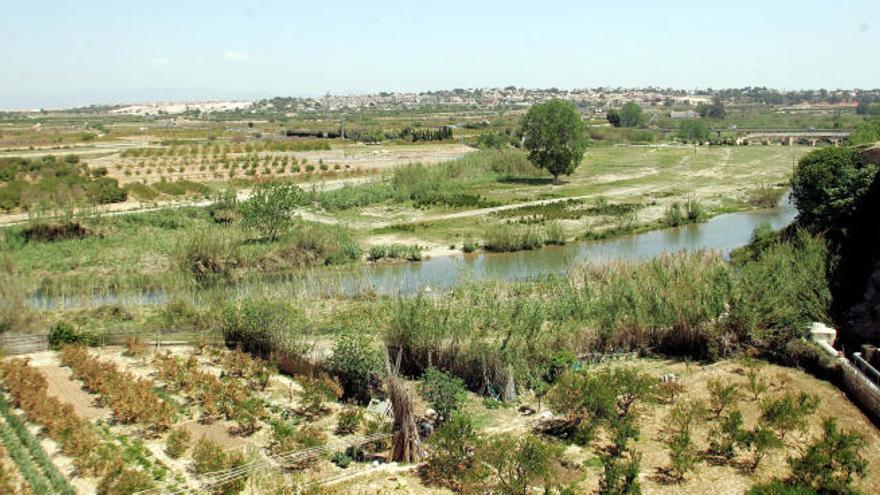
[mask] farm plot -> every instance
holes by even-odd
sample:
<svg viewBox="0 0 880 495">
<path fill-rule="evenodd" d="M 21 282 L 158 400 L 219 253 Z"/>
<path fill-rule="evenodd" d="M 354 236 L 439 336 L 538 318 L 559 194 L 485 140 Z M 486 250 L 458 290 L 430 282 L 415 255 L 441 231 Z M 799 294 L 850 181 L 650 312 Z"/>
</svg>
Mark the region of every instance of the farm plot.
<svg viewBox="0 0 880 495">
<path fill-rule="evenodd" d="M 341 386 L 327 376 L 291 378 L 277 374 L 268 363 L 240 352 L 211 349 L 181 349 L 149 353 L 134 341 L 127 349 L 102 349 L 99 353 L 84 347 L 68 346 L 55 353 L 40 353 L 35 366 L 29 359 L 7 359 L 2 364 L 3 386 L 12 407 L 0 412 L 19 415 L 39 431 L 43 441 L 23 441 L 0 422 L 0 435 L 12 455 L 9 463 L 37 493 L 134 493 L 149 489 L 149 493 L 238 493 L 252 485 L 292 483 L 289 473 L 296 473 L 296 483 L 339 474 L 352 462 L 367 461 L 373 450 L 384 446 L 388 422 L 356 405 L 340 405 Z M 91 403 L 52 394 L 44 370 L 56 370 L 60 364 L 69 384 L 91 397 Z M 51 389 L 61 389 L 57 372 Z"/>
</svg>

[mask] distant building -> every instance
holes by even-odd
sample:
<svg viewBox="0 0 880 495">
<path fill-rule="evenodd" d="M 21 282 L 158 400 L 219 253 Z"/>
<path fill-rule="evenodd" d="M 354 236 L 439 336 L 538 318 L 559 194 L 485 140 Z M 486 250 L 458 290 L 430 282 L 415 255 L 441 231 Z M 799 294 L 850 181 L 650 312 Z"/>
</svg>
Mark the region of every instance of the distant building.
<svg viewBox="0 0 880 495">
<path fill-rule="evenodd" d="M 699 113 L 692 110 L 685 111 L 670 111 L 670 117 L 674 119 L 691 119 L 700 117 Z"/>
</svg>

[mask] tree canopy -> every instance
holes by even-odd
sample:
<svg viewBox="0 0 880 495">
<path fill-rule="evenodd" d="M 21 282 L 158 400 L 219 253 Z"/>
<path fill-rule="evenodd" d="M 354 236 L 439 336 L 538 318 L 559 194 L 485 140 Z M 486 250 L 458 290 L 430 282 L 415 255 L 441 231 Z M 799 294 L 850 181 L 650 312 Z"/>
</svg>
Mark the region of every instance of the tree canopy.
<svg viewBox="0 0 880 495">
<path fill-rule="evenodd" d="M 620 118 L 620 123 L 622 127 L 637 127 L 643 122 L 643 115 L 642 108 L 634 102 L 628 102 L 619 110 Z"/>
<path fill-rule="evenodd" d="M 306 201 L 307 194 L 296 185 L 284 183 L 262 183 L 254 187 L 251 198 L 241 205 L 242 224 L 247 228 L 253 229 L 270 240 L 274 241 L 296 221 L 293 215 L 295 208 Z"/>
<path fill-rule="evenodd" d="M 719 97 L 714 97 L 711 104 L 706 104 L 702 103 L 698 105 L 697 110 L 701 117 L 717 119 L 723 119 L 726 117 L 727 113 L 722 101 Z"/>
<path fill-rule="evenodd" d="M 520 132 L 525 138 L 525 146 L 529 153 L 528 158 L 536 167 L 547 169 L 558 183 L 558 175 L 571 175 L 582 160 L 587 146 L 586 130 L 582 119 L 572 104 L 558 99 L 553 99 L 546 102 L 533 105 L 522 120 Z"/>
<path fill-rule="evenodd" d="M 710 133 L 708 125 L 701 119 L 686 119 L 681 122 L 678 137 L 686 141 L 693 142 L 705 141 L 709 139 L 709 135 Z"/>
<path fill-rule="evenodd" d="M 802 158 L 792 180 L 792 197 L 799 212 L 799 222 L 811 231 L 820 232 L 849 224 L 849 220 L 859 202 L 874 180 L 879 167 L 864 160 L 859 150 L 852 148 L 839 148 L 835 147 L 815 150 Z"/>
</svg>

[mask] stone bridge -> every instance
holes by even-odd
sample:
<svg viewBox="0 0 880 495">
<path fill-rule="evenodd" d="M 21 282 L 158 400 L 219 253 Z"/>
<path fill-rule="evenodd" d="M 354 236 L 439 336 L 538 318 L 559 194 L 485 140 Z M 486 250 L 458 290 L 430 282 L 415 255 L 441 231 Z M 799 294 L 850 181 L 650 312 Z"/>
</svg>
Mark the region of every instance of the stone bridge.
<svg viewBox="0 0 880 495">
<path fill-rule="evenodd" d="M 815 146 L 819 143 L 828 143 L 833 145 L 837 145 L 846 141 L 851 131 L 847 130 L 833 129 L 819 129 L 802 131 L 798 130 L 769 130 L 762 130 L 752 131 L 736 139 L 736 144 L 740 145 L 781 143 L 782 144 L 806 144 L 811 146 Z"/>
</svg>

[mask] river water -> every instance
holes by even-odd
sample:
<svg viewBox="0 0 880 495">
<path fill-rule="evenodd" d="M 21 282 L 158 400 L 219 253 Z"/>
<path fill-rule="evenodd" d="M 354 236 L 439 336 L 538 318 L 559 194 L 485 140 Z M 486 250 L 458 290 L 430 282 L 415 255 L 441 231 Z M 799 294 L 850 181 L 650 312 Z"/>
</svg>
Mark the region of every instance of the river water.
<svg viewBox="0 0 880 495">
<path fill-rule="evenodd" d="M 647 232 L 608 240 L 572 242 L 562 246 L 551 246 L 535 250 L 499 254 L 480 253 L 435 257 L 421 262 L 364 264 L 337 269 L 319 269 L 274 277 L 268 277 L 242 284 L 234 290 L 240 294 L 253 293 L 255 289 L 263 290 L 275 288 L 293 292 L 304 291 L 312 293 L 353 295 L 365 291 L 388 295 L 408 295 L 428 288 L 434 292 L 442 292 L 464 281 L 497 280 L 519 280 L 563 273 L 580 264 L 619 260 L 636 260 L 654 258 L 664 253 L 712 249 L 727 255 L 732 250 L 748 243 L 755 227 L 766 222 L 776 230 L 793 222 L 796 212 L 786 195 L 777 208 L 719 215 L 703 223 Z M 164 293 L 158 291 L 137 295 L 52 299 L 36 296 L 31 303 L 42 308 L 93 306 L 118 302 L 129 304 L 153 304 L 165 301 Z"/>
</svg>

